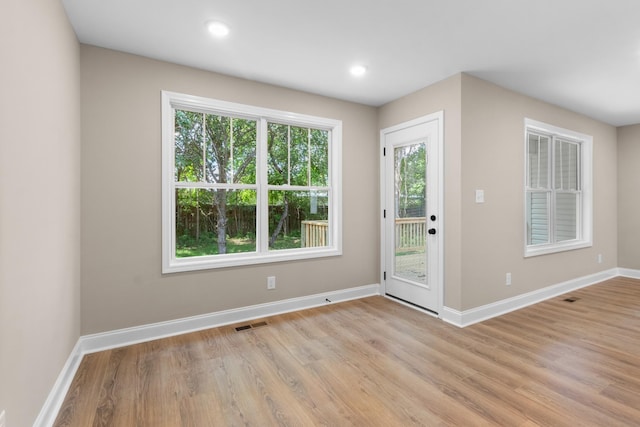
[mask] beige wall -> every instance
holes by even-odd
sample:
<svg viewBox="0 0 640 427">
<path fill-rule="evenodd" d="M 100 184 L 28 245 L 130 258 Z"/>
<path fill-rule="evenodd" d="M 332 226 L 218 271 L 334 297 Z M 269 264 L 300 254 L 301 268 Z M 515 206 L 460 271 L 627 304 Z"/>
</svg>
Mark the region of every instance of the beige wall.
<svg viewBox="0 0 640 427">
<path fill-rule="evenodd" d="M 640 187 L 640 124 L 618 128 L 618 251 L 618 266 L 623 268 L 640 269 L 640 198 L 638 194 Z"/>
<path fill-rule="evenodd" d="M 384 128 L 439 110 L 445 111 L 445 265 L 444 284 L 445 306 L 458 310 L 466 310 L 536 290 L 568 280 L 617 267 L 616 131 L 613 127 L 552 105 L 512 92 L 466 74 L 460 74 L 381 107 L 378 127 Z M 590 248 L 529 258 L 523 258 L 524 232 L 523 180 L 524 176 L 524 118 L 529 118 L 594 136 L 594 245 Z M 475 204 L 475 189 L 485 190 L 485 204 Z M 512 286 L 505 286 L 505 275 L 512 272 Z M 597 264 L 597 254 L 602 254 L 604 262 Z"/>
<path fill-rule="evenodd" d="M 87 46 L 79 47 L 59 2 L 46 0 L 8 0 L 3 9 L 0 115 L 3 132 L 0 147 L 0 411 L 6 409 L 10 426 L 31 425 L 80 334 L 87 334 L 379 282 L 378 130 L 443 109 L 445 114 L 445 306 L 464 310 L 616 266 L 639 269 L 635 221 L 640 208 L 634 196 L 638 180 L 634 159 L 640 158 L 640 125 L 617 129 L 574 113 L 525 97 L 462 73 L 376 109 Z M 160 93 L 162 89 L 344 120 L 344 256 L 335 258 L 165 275 L 160 275 Z M 522 259 L 523 119 L 527 117 L 594 136 L 594 248 Z M 478 205 L 472 201 L 475 188 L 485 189 L 486 203 Z M 277 275 L 278 290 L 266 292 L 266 275 Z M 513 273 L 513 286 L 504 286 L 504 273 Z M 596 264 L 597 253 L 604 256 L 604 264 Z M 80 121 L 82 125 L 82 151 L 80 147 Z"/>
<path fill-rule="evenodd" d="M 220 75 L 90 46 L 81 46 L 82 102 L 82 334 L 89 334 L 319 293 L 378 283 L 378 228 L 377 111 L 373 108 Z M 161 133 L 160 90 L 172 91 L 271 108 L 343 120 L 343 256 L 322 259 L 161 275 Z M 266 276 L 277 276 L 277 290 L 266 291 Z"/>
<path fill-rule="evenodd" d="M 7 0 L 2 3 L 0 38 L 1 65 L 0 70 L 0 126 L 2 133 L 0 140 L 0 411 L 6 410 L 7 426 L 31 426 L 36 418 L 79 336 L 80 318 L 80 137 L 79 46 L 59 1 L 43 0 Z"/>
<path fill-rule="evenodd" d="M 465 310 L 615 267 L 617 266 L 617 229 L 616 128 L 546 103 L 513 92 L 468 75 L 462 74 L 462 280 L 463 284 L 462 307 Z M 560 253 L 527 258 L 523 258 L 524 234 L 524 204 L 523 199 L 524 177 L 524 121 L 525 117 L 593 136 L 593 247 Z M 485 193 L 485 204 L 475 204 L 475 189 L 483 189 Z M 505 285 L 505 275 L 511 271 L 513 283 L 510 287 Z M 602 254 L 604 262 L 597 264 L 597 254 Z"/>
<path fill-rule="evenodd" d="M 387 104 L 379 108 L 379 128 L 382 129 L 439 111 L 444 111 L 444 206 L 444 224 L 445 228 L 444 259 L 444 278 L 445 282 L 444 297 L 445 306 L 456 309 L 461 307 L 461 259 L 462 249 L 461 220 L 462 214 L 460 201 L 461 181 L 461 75 L 459 74 L 442 81 Z"/>
</svg>

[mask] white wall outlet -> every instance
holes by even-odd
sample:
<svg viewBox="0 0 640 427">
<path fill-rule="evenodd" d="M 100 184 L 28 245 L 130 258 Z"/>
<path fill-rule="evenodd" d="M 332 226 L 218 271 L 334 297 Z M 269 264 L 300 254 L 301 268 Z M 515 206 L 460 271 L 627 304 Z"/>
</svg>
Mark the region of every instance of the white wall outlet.
<svg viewBox="0 0 640 427">
<path fill-rule="evenodd" d="M 6 427 L 6 423 L 5 410 L 4 410 L 0 412 L 0 427 Z"/>
<path fill-rule="evenodd" d="M 512 284 L 512 277 L 511 273 L 506 273 L 506 279 L 505 283 L 508 287 L 509 286 Z"/>
<path fill-rule="evenodd" d="M 267 288 L 268 290 L 272 290 L 276 288 L 276 277 L 274 276 L 271 276 L 267 277 Z"/>
<path fill-rule="evenodd" d="M 604 262 L 603 261 L 603 257 L 602 254 L 598 254 L 597 258 L 597 262 L 600 263 Z"/>
</svg>

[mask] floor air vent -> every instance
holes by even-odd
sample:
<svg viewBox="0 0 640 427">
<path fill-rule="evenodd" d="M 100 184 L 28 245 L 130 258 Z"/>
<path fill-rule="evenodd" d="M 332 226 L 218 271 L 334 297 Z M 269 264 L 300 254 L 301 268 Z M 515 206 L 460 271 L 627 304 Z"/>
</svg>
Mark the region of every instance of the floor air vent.
<svg viewBox="0 0 640 427">
<path fill-rule="evenodd" d="M 242 331 L 250 329 L 262 327 L 267 325 L 267 322 L 263 321 L 262 322 L 258 322 L 253 324 L 249 324 L 241 326 L 236 327 L 235 330 L 239 332 L 240 331 Z"/>
</svg>

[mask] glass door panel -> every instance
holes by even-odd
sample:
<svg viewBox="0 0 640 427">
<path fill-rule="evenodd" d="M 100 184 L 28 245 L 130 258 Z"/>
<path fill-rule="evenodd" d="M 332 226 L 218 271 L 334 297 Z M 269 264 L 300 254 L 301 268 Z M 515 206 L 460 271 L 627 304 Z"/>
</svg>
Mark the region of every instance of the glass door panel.
<svg viewBox="0 0 640 427">
<path fill-rule="evenodd" d="M 427 210 L 426 183 L 426 146 L 424 142 L 410 144 L 394 147 L 394 237 L 395 245 L 393 253 L 393 274 L 396 278 L 427 286 L 427 231 L 426 214 Z"/>
</svg>

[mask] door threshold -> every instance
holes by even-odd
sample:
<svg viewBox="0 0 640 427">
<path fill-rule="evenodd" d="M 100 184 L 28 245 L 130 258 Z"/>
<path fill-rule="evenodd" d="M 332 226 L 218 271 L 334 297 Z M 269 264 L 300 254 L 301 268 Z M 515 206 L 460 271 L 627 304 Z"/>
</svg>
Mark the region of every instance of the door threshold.
<svg viewBox="0 0 640 427">
<path fill-rule="evenodd" d="M 392 295 L 387 293 L 384 296 L 389 299 L 401 304 L 419 311 L 424 313 L 433 317 L 439 318 L 439 314 L 434 311 L 421 306 L 410 302 Z"/>
</svg>

